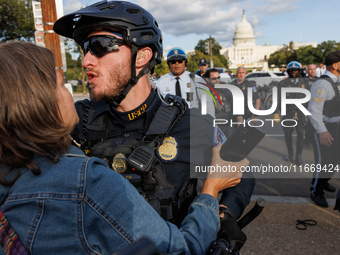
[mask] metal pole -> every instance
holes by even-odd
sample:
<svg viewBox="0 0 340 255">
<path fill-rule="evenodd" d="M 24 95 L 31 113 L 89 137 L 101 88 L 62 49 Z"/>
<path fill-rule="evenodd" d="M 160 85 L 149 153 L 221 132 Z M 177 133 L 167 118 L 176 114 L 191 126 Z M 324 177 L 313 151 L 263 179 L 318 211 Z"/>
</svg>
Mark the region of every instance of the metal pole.
<svg viewBox="0 0 340 255">
<path fill-rule="evenodd" d="M 210 67 L 213 68 L 214 66 L 212 58 L 212 41 L 211 34 L 209 40 L 210 54 Z"/>
<path fill-rule="evenodd" d="M 42 17 L 44 30 L 44 39 L 45 47 L 49 49 L 54 53 L 56 65 L 57 70 L 60 72 L 61 76 L 63 79 L 63 84 L 64 82 L 64 77 L 62 60 L 59 35 L 58 35 L 53 31 L 53 27 L 54 23 L 57 19 L 55 0 L 41 0 Z"/>
<path fill-rule="evenodd" d="M 82 64 L 82 74 L 83 88 L 83 92 L 85 95 L 86 91 L 85 76 L 84 68 Z M 81 63 L 83 63 L 84 58 L 84 54 L 82 49 L 80 49 L 81 57 Z"/>
</svg>

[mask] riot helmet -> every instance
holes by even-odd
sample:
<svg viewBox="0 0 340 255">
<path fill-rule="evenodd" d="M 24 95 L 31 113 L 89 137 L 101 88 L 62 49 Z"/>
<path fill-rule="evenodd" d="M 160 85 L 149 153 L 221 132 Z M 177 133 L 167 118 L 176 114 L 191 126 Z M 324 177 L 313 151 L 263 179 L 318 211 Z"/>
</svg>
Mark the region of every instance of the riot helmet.
<svg viewBox="0 0 340 255">
<path fill-rule="evenodd" d="M 300 63 L 296 61 L 292 61 L 290 62 L 289 62 L 286 68 L 288 74 L 291 78 L 292 74 L 291 76 L 292 71 L 297 70 L 299 71 L 299 76 L 302 68 L 302 67 Z"/>
<path fill-rule="evenodd" d="M 88 34 L 96 30 L 97 27 L 107 27 L 116 29 L 122 33 L 123 39 L 127 45 L 131 46 L 132 57 L 131 60 L 131 80 L 127 87 L 112 101 L 116 107 L 125 97 L 133 85 L 137 83 L 139 78 L 145 74 L 152 71 L 155 65 L 162 62 L 163 46 L 161 31 L 156 20 L 150 13 L 138 5 L 133 3 L 121 1 L 101 1 L 87 7 L 66 15 L 56 21 L 53 28 L 56 33 L 63 36 L 74 39 L 77 43 L 81 45 L 83 41 L 87 38 Z M 153 56 L 148 65 L 136 76 L 135 63 L 138 49 L 143 47 L 150 47 L 153 52 Z"/>
<path fill-rule="evenodd" d="M 187 64 L 187 57 L 186 53 L 182 49 L 178 47 L 174 47 L 168 52 L 167 56 L 167 60 L 168 66 L 170 61 L 183 60 L 185 60 L 185 64 Z"/>
</svg>

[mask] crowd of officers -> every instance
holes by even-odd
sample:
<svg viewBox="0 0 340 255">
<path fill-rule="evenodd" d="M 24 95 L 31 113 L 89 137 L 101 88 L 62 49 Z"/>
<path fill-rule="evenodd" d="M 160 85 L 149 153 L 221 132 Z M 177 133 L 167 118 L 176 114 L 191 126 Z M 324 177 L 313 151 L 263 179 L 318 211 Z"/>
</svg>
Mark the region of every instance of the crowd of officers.
<svg viewBox="0 0 340 255">
<path fill-rule="evenodd" d="M 328 104 L 334 96 L 338 98 L 340 66 L 340 50 L 327 55 L 324 64 L 320 63 L 319 65 L 311 64 L 305 69 L 298 61 L 290 61 L 282 71 L 285 76 L 280 82 L 275 84 L 278 88 L 279 101 L 278 106 L 274 113 L 275 122 L 285 121 L 285 125 L 282 126 L 287 150 L 287 154 L 283 159 L 299 166 L 303 165 L 302 155 L 303 149 L 312 144 L 314 152 L 314 162 L 321 170 L 314 174 L 310 190 L 311 198 L 318 206 L 329 207 L 323 191 L 335 192 L 336 188 L 329 183 L 332 170 L 328 171 L 325 169 L 339 167 L 340 144 L 339 137 L 339 130 L 340 113 L 334 109 L 340 108 L 335 102 Z M 208 63 L 205 58 L 199 59 L 199 70 L 190 78 L 190 73 L 186 71 L 187 56 L 181 48 L 175 47 L 167 55 L 167 60 L 170 72 L 155 82 L 163 95 L 170 93 L 176 93 L 175 86 L 171 86 L 171 80 L 177 80 L 177 87 L 180 83 L 180 88 L 189 90 L 198 84 L 201 78 L 210 91 L 216 101 L 221 103 L 215 104 L 215 119 L 221 119 L 232 120 L 236 123 L 240 123 L 244 120 L 252 119 L 252 123 L 259 117 L 250 112 L 247 104 L 248 92 L 247 88 L 252 88 L 252 100 L 254 108 L 259 110 L 261 106 L 259 91 L 255 81 L 246 80 L 246 70 L 243 66 L 238 68 L 234 80 L 231 75 L 229 79 L 222 79 L 218 69 L 208 67 Z M 302 105 L 312 114 L 307 117 L 295 104 L 287 104 L 286 114 L 281 115 L 280 92 L 283 87 L 302 88 L 311 92 L 311 100 Z M 245 112 L 243 116 L 232 115 L 233 98 L 231 92 L 227 89 L 214 88 L 216 84 L 226 84 L 231 84 L 240 88 L 244 94 Z M 235 131 L 235 126 L 225 125 L 219 125 L 228 138 Z M 306 96 L 302 93 L 287 93 L 286 99 L 300 99 Z M 295 151 L 293 145 L 293 133 L 295 129 L 297 137 Z M 186 99 L 189 104 L 197 99 L 187 95 Z M 271 83 L 270 77 L 267 84 Z"/>
</svg>

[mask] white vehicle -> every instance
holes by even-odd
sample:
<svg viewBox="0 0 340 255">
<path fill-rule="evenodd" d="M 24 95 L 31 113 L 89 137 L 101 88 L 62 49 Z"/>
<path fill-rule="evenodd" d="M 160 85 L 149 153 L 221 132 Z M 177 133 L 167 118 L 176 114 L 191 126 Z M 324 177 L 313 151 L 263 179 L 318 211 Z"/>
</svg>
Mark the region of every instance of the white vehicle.
<svg viewBox="0 0 340 255">
<path fill-rule="evenodd" d="M 232 80 L 228 73 L 226 73 L 226 68 L 222 67 L 214 67 L 214 69 L 217 69 L 219 71 L 220 75 L 222 81 L 226 83 L 230 83 Z M 195 73 L 197 74 L 200 70 L 201 69 L 197 69 Z M 212 68 L 208 68 L 207 70 L 211 69 Z"/>
<path fill-rule="evenodd" d="M 273 86 L 274 85 L 280 81 L 286 78 L 287 78 L 287 76 L 281 72 L 267 71 L 260 71 L 256 72 L 250 73 L 246 75 L 246 79 L 255 81 L 256 82 L 256 86 L 261 87 L 265 86 L 265 85 L 269 86 Z"/>
</svg>

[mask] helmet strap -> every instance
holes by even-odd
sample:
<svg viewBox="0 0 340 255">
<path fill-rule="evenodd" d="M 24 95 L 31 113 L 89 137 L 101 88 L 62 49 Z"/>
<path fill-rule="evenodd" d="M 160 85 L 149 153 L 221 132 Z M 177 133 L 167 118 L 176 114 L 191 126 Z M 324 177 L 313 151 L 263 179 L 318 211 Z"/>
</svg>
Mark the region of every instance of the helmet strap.
<svg viewBox="0 0 340 255">
<path fill-rule="evenodd" d="M 138 76 L 136 76 L 136 68 L 135 64 L 137 55 L 138 48 L 136 46 L 132 45 L 131 46 L 131 79 L 129 83 L 127 85 L 119 94 L 119 95 L 112 100 L 111 103 L 114 107 L 118 107 L 120 103 L 124 100 L 126 96 L 131 89 L 138 81 L 141 77 L 150 72 L 152 68 L 156 65 L 156 60 L 154 59 L 150 62 L 139 72 Z"/>
</svg>

